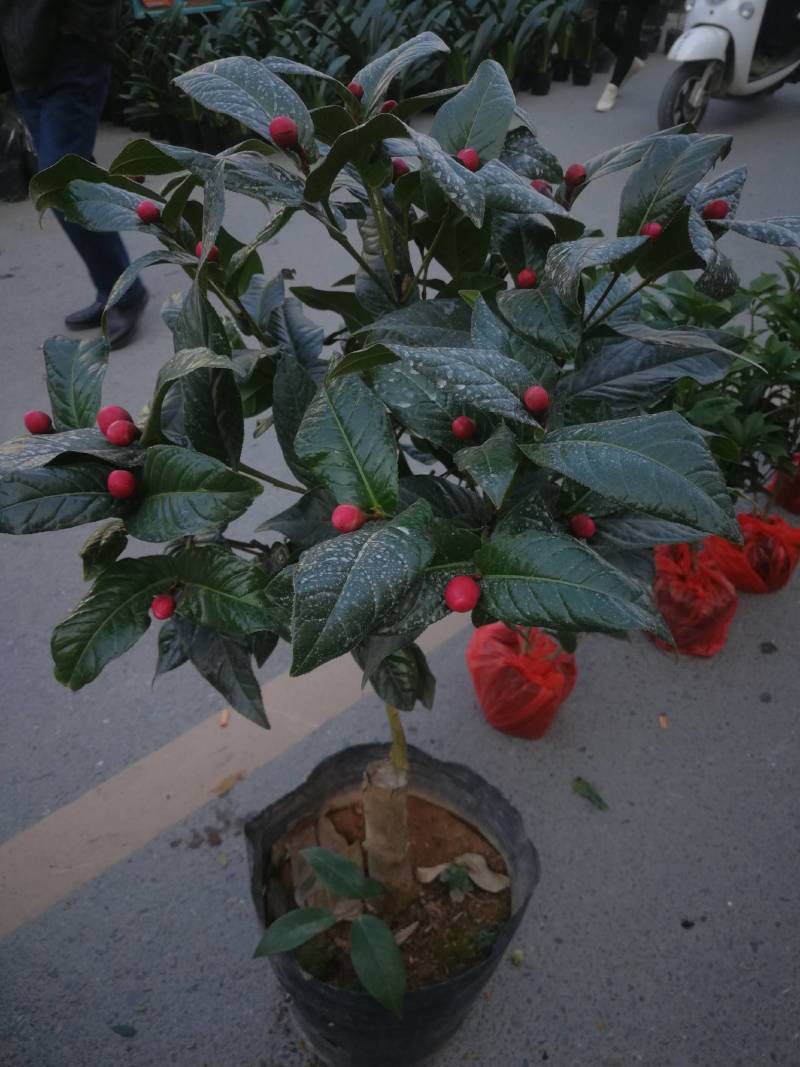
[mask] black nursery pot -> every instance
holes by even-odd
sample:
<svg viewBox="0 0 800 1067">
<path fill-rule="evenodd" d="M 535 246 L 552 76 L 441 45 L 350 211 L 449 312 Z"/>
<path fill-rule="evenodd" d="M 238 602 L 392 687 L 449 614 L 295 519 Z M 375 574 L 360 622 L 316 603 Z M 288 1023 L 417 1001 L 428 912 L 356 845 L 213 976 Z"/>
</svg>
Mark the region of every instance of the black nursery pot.
<svg viewBox="0 0 800 1067">
<path fill-rule="evenodd" d="M 552 81 L 563 82 L 569 79 L 572 62 L 569 58 L 557 58 L 552 61 Z"/>
<path fill-rule="evenodd" d="M 478 829 L 503 856 L 511 879 L 512 913 L 489 954 L 481 963 L 451 979 L 407 994 L 401 1021 L 366 994 L 343 989 L 321 982 L 303 971 L 291 953 L 269 958 L 280 984 L 291 997 L 291 1013 L 309 1047 L 330 1067 L 407 1067 L 424 1064 L 454 1035 L 479 993 L 497 967 L 521 921 L 539 878 L 539 860 L 518 812 L 499 791 L 466 766 L 442 762 L 413 747 L 409 749 L 411 768 L 410 792 L 442 806 Z M 349 748 L 321 762 L 305 783 L 249 821 L 245 827 L 251 875 L 251 892 L 262 927 L 273 917 L 266 914 L 266 890 L 271 868 L 271 848 L 293 823 L 312 812 L 321 811 L 334 798 L 360 788 L 365 767 L 388 754 L 386 745 L 371 744 Z"/>
<path fill-rule="evenodd" d="M 530 90 L 533 95 L 547 95 L 551 87 L 551 72 L 549 69 L 543 72 L 535 71 L 532 76 Z"/>
<path fill-rule="evenodd" d="M 577 86 L 586 86 L 591 83 L 593 72 L 593 66 L 575 61 L 573 65 L 572 76 L 573 84 Z"/>
</svg>

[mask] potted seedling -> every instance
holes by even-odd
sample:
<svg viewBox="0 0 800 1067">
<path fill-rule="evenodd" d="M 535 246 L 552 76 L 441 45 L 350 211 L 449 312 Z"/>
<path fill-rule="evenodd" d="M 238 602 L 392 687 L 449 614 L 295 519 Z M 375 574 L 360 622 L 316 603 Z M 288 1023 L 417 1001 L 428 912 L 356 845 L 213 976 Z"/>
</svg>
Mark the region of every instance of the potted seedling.
<svg viewBox="0 0 800 1067">
<path fill-rule="evenodd" d="M 244 716 L 268 725 L 255 673 L 280 640 L 291 644 L 293 676 L 350 653 L 385 705 L 391 742 L 333 754 L 305 783 L 248 824 L 254 900 L 267 934 L 259 949 L 270 956 L 309 1044 L 330 1064 L 406 1066 L 430 1056 L 452 1033 L 498 962 L 530 899 L 537 877 L 536 857 L 517 813 L 478 773 L 407 748 L 402 722 L 417 702 L 433 704 L 434 682 L 416 638 L 451 612 L 546 631 L 569 642 L 576 631 L 667 633 L 635 568 L 646 546 L 693 532 L 738 537 L 730 496 L 703 434 L 674 412 L 647 413 L 677 377 L 721 375 L 734 354 L 703 329 L 656 329 L 639 321 L 640 292 L 669 270 L 713 265 L 718 235 L 691 206 L 699 182 L 731 146 L 728 136 L 667 131 L 563 168 L 533 134 L 500 65 L 488 60 L 438 111 L 428 134 L 408 123 L 431 95 L 394 102 L 390 87 L 407 67 L 448 50 L 441 39 L 426 32 L 340 80 L 284 58 L 220 60 L 181 75 L 177 85 L 194 103 L 245 125 L 254 136 L 218 156 L 141 140 L 130 143 L 107 170 L 70 156 L 33 180 L 33 198 L 92 230 L 134 230 L 153 238 L 154 248 L 129 267 L 108 298 L 112 307 L 146 266 L 167 261 L 184 269 L 189 289 L 163 309 L 174 351 L 159 371 L 148 409 L 134 417 L 120 396 L 101 398 L 106 342 L 53 339 L 44 346 L 51 411 L 28 414 L 28 433 L 0 448 L 0 529 L 29 534 L 99 521 L 81 553 L 90 592 L 53 632 L 55 677 L 74 690 L 89 683 L 159 620 L 159 673 L 191 662 Z M 339 285 L 289 286 L 284 272 L 265 274 L 260 250 L 300 211 L 353 260 L 352 274 Z M 627 167 L 617 235 L 592 237 L 579 208 L 588 184 Z M 239 242 L 224 227 L 229 192 L 250 196 L 271 209 L 266 228 Z M 285 462 L 279 470 L 241 455 L 246 431 L 275 435 Z M 336 103 L 310 111 L 286 78 L 325 80 Z M 258 502 L 264 485 L 287 493 L 287 505 L 271 516 Z M 341 324 L 327 335 L 303 309 L 335 311 Z M 425 853 L 417 828 L 426 819 L 440 829 Z M 459 929 L 453 907 L 470 919 Z"/>
</svg>

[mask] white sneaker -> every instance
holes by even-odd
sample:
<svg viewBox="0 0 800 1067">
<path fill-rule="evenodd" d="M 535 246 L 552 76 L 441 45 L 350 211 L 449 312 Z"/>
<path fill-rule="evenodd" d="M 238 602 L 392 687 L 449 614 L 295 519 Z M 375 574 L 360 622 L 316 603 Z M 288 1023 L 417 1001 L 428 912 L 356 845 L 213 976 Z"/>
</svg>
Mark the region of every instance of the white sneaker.
<svg viewBox="0 0 800 1067">
<path fill-rule="evenodd" d="M 623 81 L 623 85 L 642 70 L 645 68 L 645 61 L 637 57 L 635 57 L 628 73 Z"/>
<path fill-rule="evenodd" d="M 603 91 L 596 105 L 596 111 L 601 112 L 608 112 L 615 106 L 619 90 L 617 86 L 612 83 L 608 83 Z"/>
</svg>

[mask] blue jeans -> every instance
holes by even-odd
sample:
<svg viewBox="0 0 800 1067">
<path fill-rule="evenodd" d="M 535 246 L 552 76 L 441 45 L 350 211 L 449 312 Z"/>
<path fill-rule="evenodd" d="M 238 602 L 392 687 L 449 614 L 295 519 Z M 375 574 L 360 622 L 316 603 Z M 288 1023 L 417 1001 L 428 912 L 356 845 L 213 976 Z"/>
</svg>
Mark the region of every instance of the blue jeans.
<svg viewBox="0 0 800 1067">
<path fill-rule="evenodd" d="M 76 154 L 91 160 L 99 121 L 108 91 L 111 75 L 111 66 L 94 55 L 78 41 L 62 39 L 47 82 L 40 90 L 16 93 L 17 107 L 31 134 L 36 149 L 40 171 L 46 169 L 67 154 Z M 86 266 L 97 291 L 97 299 L 104 304 L 113 286 L 130 261 L 119 234 L 89 231 L 65 218 L 57 211 L 56 217 Z M 121 306 L 138 301 L 144 293 L 144 287 L 138 278 L 121 302 Z"/>
</svg>

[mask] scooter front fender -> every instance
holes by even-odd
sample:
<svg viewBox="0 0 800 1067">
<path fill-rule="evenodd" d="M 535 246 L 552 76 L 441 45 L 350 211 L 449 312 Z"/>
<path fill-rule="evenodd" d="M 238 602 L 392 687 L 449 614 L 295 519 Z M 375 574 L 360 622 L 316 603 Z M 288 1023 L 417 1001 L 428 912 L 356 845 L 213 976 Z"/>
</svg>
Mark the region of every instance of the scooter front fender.
<svg viewBox="0 0 800 1067">
<path fill-rule="evenodd" d="M 728 45 L 730 40 L 730 33 L 724 28 L 708 25 L 696 25 L 687 30 L 675 41 L 668 55 L 669 60 L 681 63 L 717 60 L 725 63 Z"/>
</svg>

